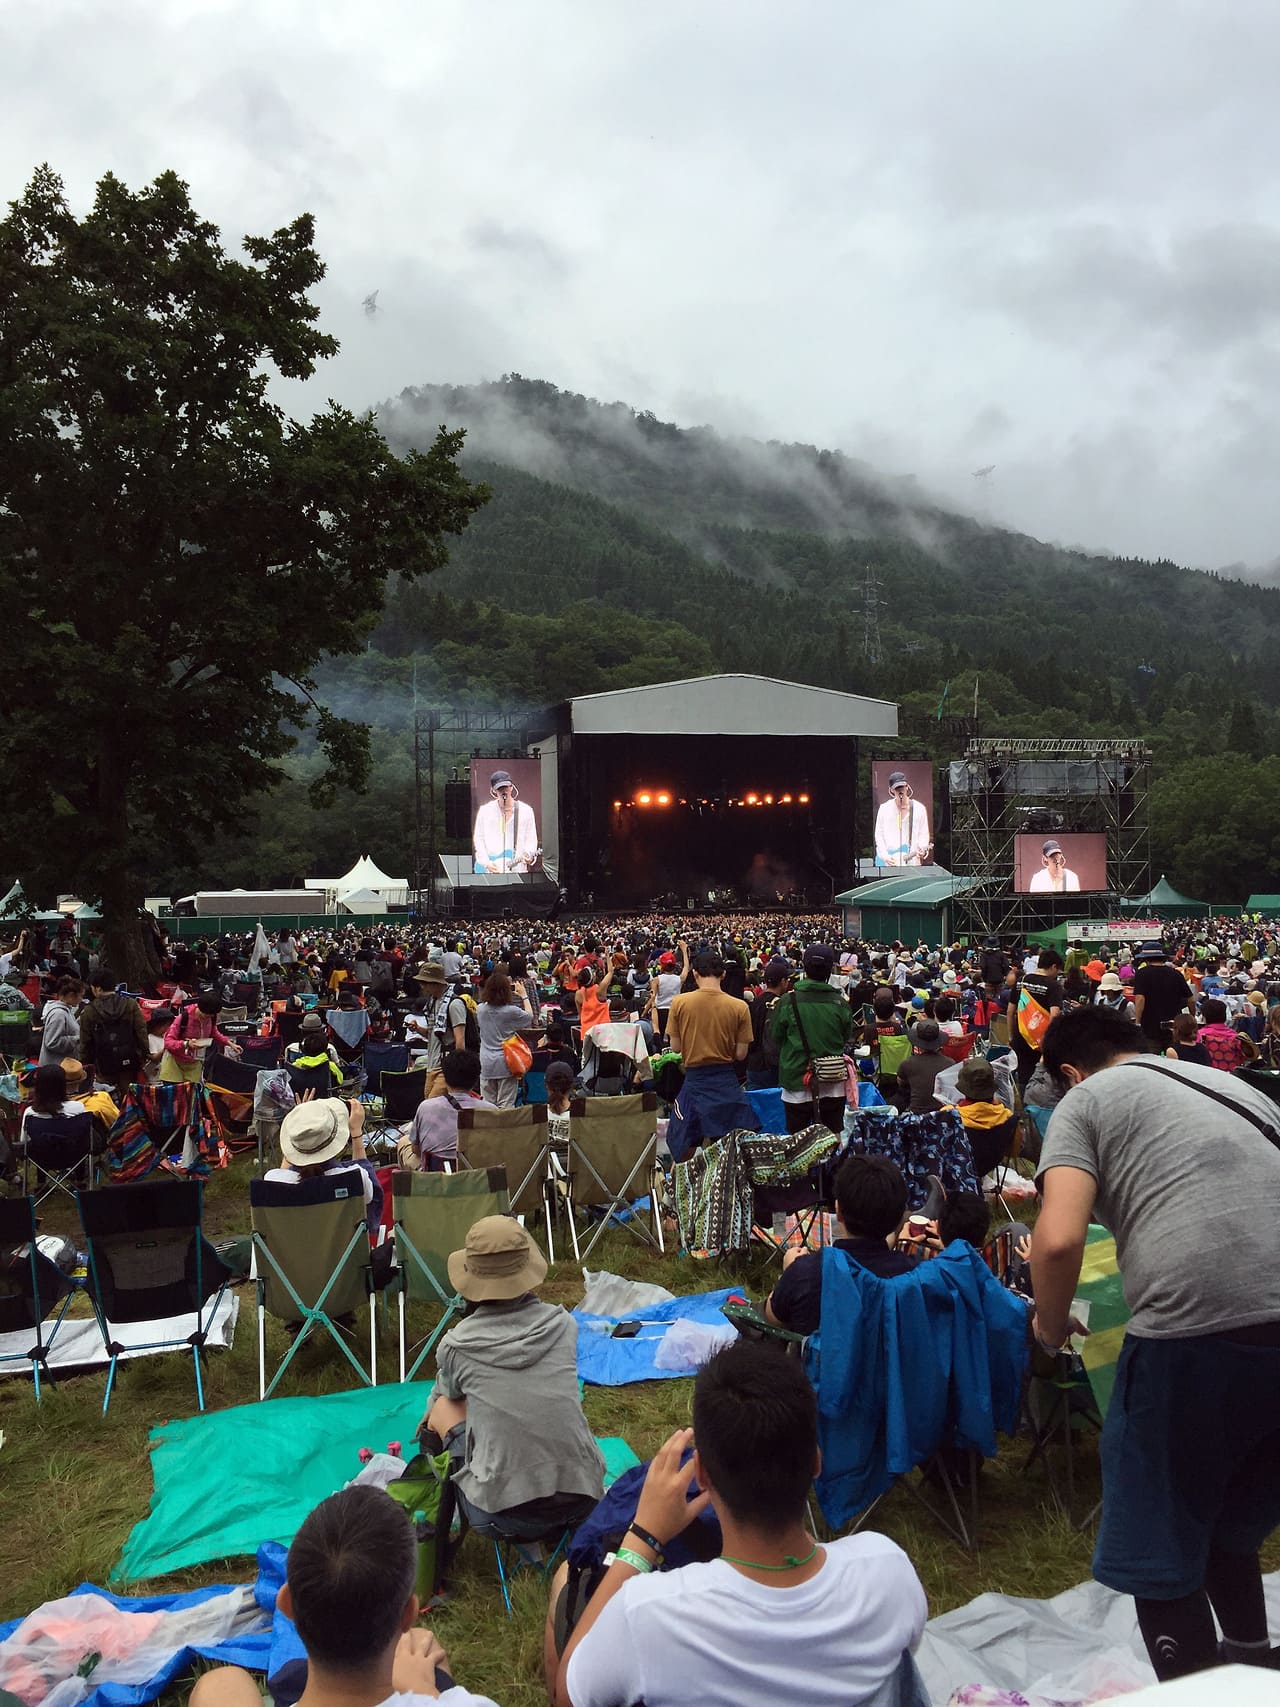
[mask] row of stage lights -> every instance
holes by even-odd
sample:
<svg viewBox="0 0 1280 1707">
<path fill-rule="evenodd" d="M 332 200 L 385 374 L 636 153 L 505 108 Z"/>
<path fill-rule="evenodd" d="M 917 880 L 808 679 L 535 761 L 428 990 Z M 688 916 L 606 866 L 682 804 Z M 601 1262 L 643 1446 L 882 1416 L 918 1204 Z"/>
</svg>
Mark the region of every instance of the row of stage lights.
<svg viewBox="0 0 1280 1707">
<path fill-rule="evenodd" d="M 788 806 L 793 804 L 808 805 L 811 798 L 808 792 L 776 794 L 751 792 L 741 797 L 703 797 L 699 798 L 677 797 L 667 790 L 640 789 L 630 800 L 615 799 L 612 806 L 616 812 L 628 807 L 665 809 L 674 806 L 719 808 Z"/>
</svg>

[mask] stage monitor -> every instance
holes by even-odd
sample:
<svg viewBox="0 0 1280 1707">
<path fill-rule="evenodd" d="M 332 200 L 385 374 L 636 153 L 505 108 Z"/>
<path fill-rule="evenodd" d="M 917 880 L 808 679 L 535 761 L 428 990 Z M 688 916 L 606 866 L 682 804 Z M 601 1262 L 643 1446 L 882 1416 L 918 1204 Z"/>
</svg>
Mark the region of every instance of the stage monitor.
<svg viewBox="0 0 1280 1707">
<path fill-rule="evenodd" d="M 1047 895 L 1098 892 L 1106 889 L 1106 834 L 1101 832 L 1052 834 L 1019 834 L 1014 839 L 1014 859 L 1013 886 L 1016 893 L 1026 895 Z"/>
<path fill-rule="evenodd" d="M 933 767 L 930 762 L 880 759 L 872 761 L 875 866 L 885 868 L 920 867 L 933 865 Z"/>
<path fill-rule="evenodd" d="M 515 881 L 541 869 L 543 808 L 540 759 L 472 758 L 470 762 L 473 864 L 475 875 L 506 876 Z"/>
</svg>

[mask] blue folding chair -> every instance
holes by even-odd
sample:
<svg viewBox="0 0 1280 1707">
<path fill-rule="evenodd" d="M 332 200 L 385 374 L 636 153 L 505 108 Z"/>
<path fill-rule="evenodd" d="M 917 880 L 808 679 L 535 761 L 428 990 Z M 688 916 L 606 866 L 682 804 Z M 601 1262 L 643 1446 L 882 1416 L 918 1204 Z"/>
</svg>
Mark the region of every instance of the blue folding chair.
<svg viewBox="0 0 1280 1707">
<path fill-rule="evenodd" d="M 409 1050 L 407 1044 L 376 1040 L 365 1040 L 362 1060 L 366 1079 L 362 1100 L 382 1095 L 381 1078 L 382 1073 L 406 1073 L 409 1068 Z"/>
<path fill-rule="evenodd" d="M 14 1199 L 0 1199 L 0 1334 L 32 1334 L 31 1343 L 24 1349 L 0 1352 L 0 1363 L 31 1361 L 36 1401 L 40 1403 L 42 1374 L 47 1374 L 48 1357 L 59 1329 L 78 1290 L 78 1284 L 38 1250 L 35 1200 L 30 1196 Z M 44 1329 L 48 1316 L 57 1306 L 61 1306 L 46 1336 Z"/>
<path fill-rule="evenodd" d="M 93 1116 L 86 1112 L 74 1115 L 34 1116 L 28 1113 L 23 1123 L 19 1148 L 22 1162 L 24 1189 L 33 1194 L 37 1207 L 55 1192 L 62 1191 L 69 1197 L 75 1197 L 77 1182 L 83 1173 L 85 1188 L 93 1185 L 97 1167 Z"/>
<path fill-rule="evenodd" d="M 89 1271 L 88 1288 L 110 1363 L 102 1413 L 108 1409 L 120 1356 L 125 1351 L 192 1350 L 199 1410 L 204 1411 L 201 1353 L 231 1273 L 204 1237 L 202 1227 L 202 1181 L 169 1178 L 119 1185 L 104 1191 L 76 1194 L 87 1246 Z M 118 1325 L 170 1321 L 194 1318 L 194 1327 L 183 1334 L 123 1345 L 111 1330 Z"/>
</svg>

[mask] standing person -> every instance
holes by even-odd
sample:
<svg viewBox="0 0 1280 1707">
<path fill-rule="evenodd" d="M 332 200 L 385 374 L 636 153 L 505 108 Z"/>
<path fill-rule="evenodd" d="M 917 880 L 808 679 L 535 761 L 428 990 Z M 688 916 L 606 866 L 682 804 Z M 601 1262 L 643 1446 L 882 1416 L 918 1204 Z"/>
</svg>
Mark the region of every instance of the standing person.
<svg viewBox="0 0 1280 1707">
<path fill-rule="evenodd" d="M 1138 963 L 1133 982 L 1133 1000 L 1136 1020 L 1151 1047 L 1162 1049 L 1169 1043 L 1169 1027 L 1176 1014 L 1184 1010 L 1195 1017 L 1194 998 L 1181 972 L 1167 963 L 1167 955 L 1162 942 L 1146 943 L 1136 956 Z"/>
<path fill-rule="evenodd" d="M 502 874 L 522 874 L 534 869 L 540 850 L 535 815 L 532 808 L 518 799 L 519 791 L 508 770 L 496 770 L 491 774 L 489 791 L 492 799 L 480 807 L 475 818 L 473 836 L 473 860 L 475 873 Z"/>
<path fill-rule="evenodd" d="M 480 1045 L 481 1089 L 484 1100 L 499 1109 L 514 1107 L 520 1083 L 507 1064 L 502 1046 L 503 1042 L 515 1034 L 531 1027 L 532 1019 L 526 1003 L 516 1002 L 510 980 L 505 973 L 495 971 L 487 978 L 477 1006 Z"/>
<path fill-rule="evenodd" d="M 993 1001 L 1004 985 L 1011 968 L 1009 959 L 1002 949 L 998 936 L 987 936 L 979 963 L 979 972 L 989 1001 Z"/>
<path fill-rule="evenodd" d="M 466 1047 L 467 1004 L 461 997 L 449 994 L 447 974 L 442 963 L 428 962 L 418 966 L 416 984 L 422 993 L 422 1012 L 410 1012 L 405 1018 L 405 1036 L 410 1048 L 413 1067 L 426 1067 L 425 1098 L 440 1096 L 444 1088 L 443 1061 L 448 1052 Z"/>
<path fill-rule="evenodd" d="M 681 959 L 678 967 L 676 954 L 668 949 L 659 956 L 656 973 L 650 985 L 650 1003 L 656 1033 L 660 1041 L 666 1038 L 669 1010 L 672 1002 L 680 992 L 688 969 L 688 951 L 686 943 L 680 942 Z"/>
<path fill-rule="evenodd" d="M 1096 1580 L 1136 1599 L 1139 1627 L 1160 1681 L 1212 1666 L 1219 1660 L 1216 1612 L 1226 1660 L 1267 1664 L 1270 1650 L 1258 1549 L 1280 1522 L 1280 1252 L 1270 1207 L 1280 1204 L 1280 1152 L 1258 1128 L 1274 1126 L 1276 1105 L 1239 1079 L 1226 1086 L 1214 1069 L 1150 1059 L 1140 1029 L 1102 1007 L 1083 1007 L 1056 1020 L 1044 1039 L 1044 1066 L 1066 1088 L 1045 1139 L 1037 1180 L 1044 1203 L 1031 1241 L 1036 1339 L 1049 1352 L 1065 1344 L 1090 1221 L 1100 1219 L 1111 1229 L 1130 1314 L 1101 1442 L 1104 1502 L 1093 1565 Z"/>
<path fill-rule="evenodd" d="M 541 1012 L 540 990 L 537 977 L 530 972 L 527 959 L 523 953 L 514 952 L 509 955 L 507 970 L 515 994 L 527 1003 L 532 1020 L 535 1025 L 539 1023 Z"/>
<path fill-rule="evenodd" d="M 769 1029 L 770 1020 L 779 999 L 792 987 L 793 969 L 786 960 L 774 957 L 765 967 L 762 976 L 763 990 L 751 1003 L 752 1042 L 746 1058 L 746 1083 L 749 1090 L 779 1086 L 779 1054 L 776 1042 Z"/>
<path fill-rule="evenodd" d="M 56 981 L 54 998 L 45 1004 L 42 1017 L 42 1037 L 38 1066 L 55 1066 L 68 1057 L 78 1058 L 80 1047 L 79 1005 L 85 989 L 79 978 L 63 975 Z"/>
<path fill-rule="evenodd" d="M 224 1004 L 215 990 L 201 993 L 195 1003 L 184 1005 L 175 1017 L 165 1034 L 159 1077 L 162 1082 L 199 1082 L 202 1077 L 204 1058 L 215 1041 L 231 1058 L 240 1059 L 241 1047 L 219 1029 L 216 1019 Z"/>
<path fill-rule="evenodd" d="M 1025 1039 L 1018 1021 L 1018 994 L 1024 990 L 1048 1012 L 1051 1019 L 1059 1014 L 1063 1005 L 1063 992 L 1059 977 L 1063 964 L 1062 956 L 1055 948 L 1046 948 L 1039 953 L 1035 969 L 1022 975 L 1009 1004 L 1009 1036 L 1016 1057 L 1019 1089 L 1025 1090 L 1038 1062 L 1040 1050 Z"/>
<path fill-rule="evenodd" d="M 722 993 L 721 981 L 726 964 L 717 952 L 704 948 L 693 957 L 692 968 L 696 990 L 674 998 L 668 1016 L 669 1045 L 683 1057 L 684 1081 L 671 1113 L 667 1141 L 671 1156 L 678 1162 L 703 1141 L 714 1140 L 735 1129 L 758 1130 L 758 1122 L 737 1076 L 737 1063 L 745 1062 L 751 1043 L 751 1017 L 746 1002 Z"/>
<path fill-rule="evenodd" d="M 885 867 L 922 866 L 930 863 L 932 851 L 927 809 L 913 798 L 913 792 L 905 772 L 896 769 L 888 777 L 890 799 L 878 808 L 875 826 L 875 865 Z"/>
<path fill-rule="evenodd" d="M 853 1039 L 854 1016 L 846 1001 L 830 982 L 834 961 L 833 950 L 825 945 L 812 945 L 804 950 L 801 977 L 790 992 L 775 1003 L 771 1021 L 771 1035 L 778 1054 L 778 1073 L 788 1132 L 797 1132 L 818 1120 L 836 1134 L 842 1133 L 846 1103 L 844 1079 L 825 1086 L 805 1084 L 812 1062 L 819 1057 L 843 1058 Z"/>
<path fill-rule="evenodd" d="M 81 1011 L 79 1020 L 80 1060 L 104 1083 L 119 1085 L 136 1080 L 150 1053 L 147 1024 L 139 1003 L 129 996 L 117 993 L 115 974 L 101 966 L 91 977 L 92 998 Z"/>
</svg>

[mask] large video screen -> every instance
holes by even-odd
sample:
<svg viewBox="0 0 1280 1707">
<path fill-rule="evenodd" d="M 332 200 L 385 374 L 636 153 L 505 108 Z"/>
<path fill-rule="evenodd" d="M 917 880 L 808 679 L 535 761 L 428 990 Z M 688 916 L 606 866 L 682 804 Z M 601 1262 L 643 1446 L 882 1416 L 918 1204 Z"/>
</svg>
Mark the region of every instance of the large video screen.
<svg viewBox="0 0 1280 1707">
<path fill-rule="evenodd" d="M 1106 890 L 1106 834 L 1091 833 L 1021 834 L 1014 838 L 1014 888 L 1017 893 L 1027 895 L 1071 894 Z"/>
<path fill-rule="evenodd" d="M 470 772 L 473 831 L 473 869 L 476 874 L 503 875 L 518 878 L 541 868 L 542 850 L 542 810 L 541 759 L 472 758 Z"/>
<path fill-rule="evenodd" d="M 872 808 L 874 815 L 874 860 L 877 867 L 891 868 L 928 866 L 934 864 L 933 823 L 933 766 L 930 762 L 880 759 L 872 762 Z"/>
</svg>

